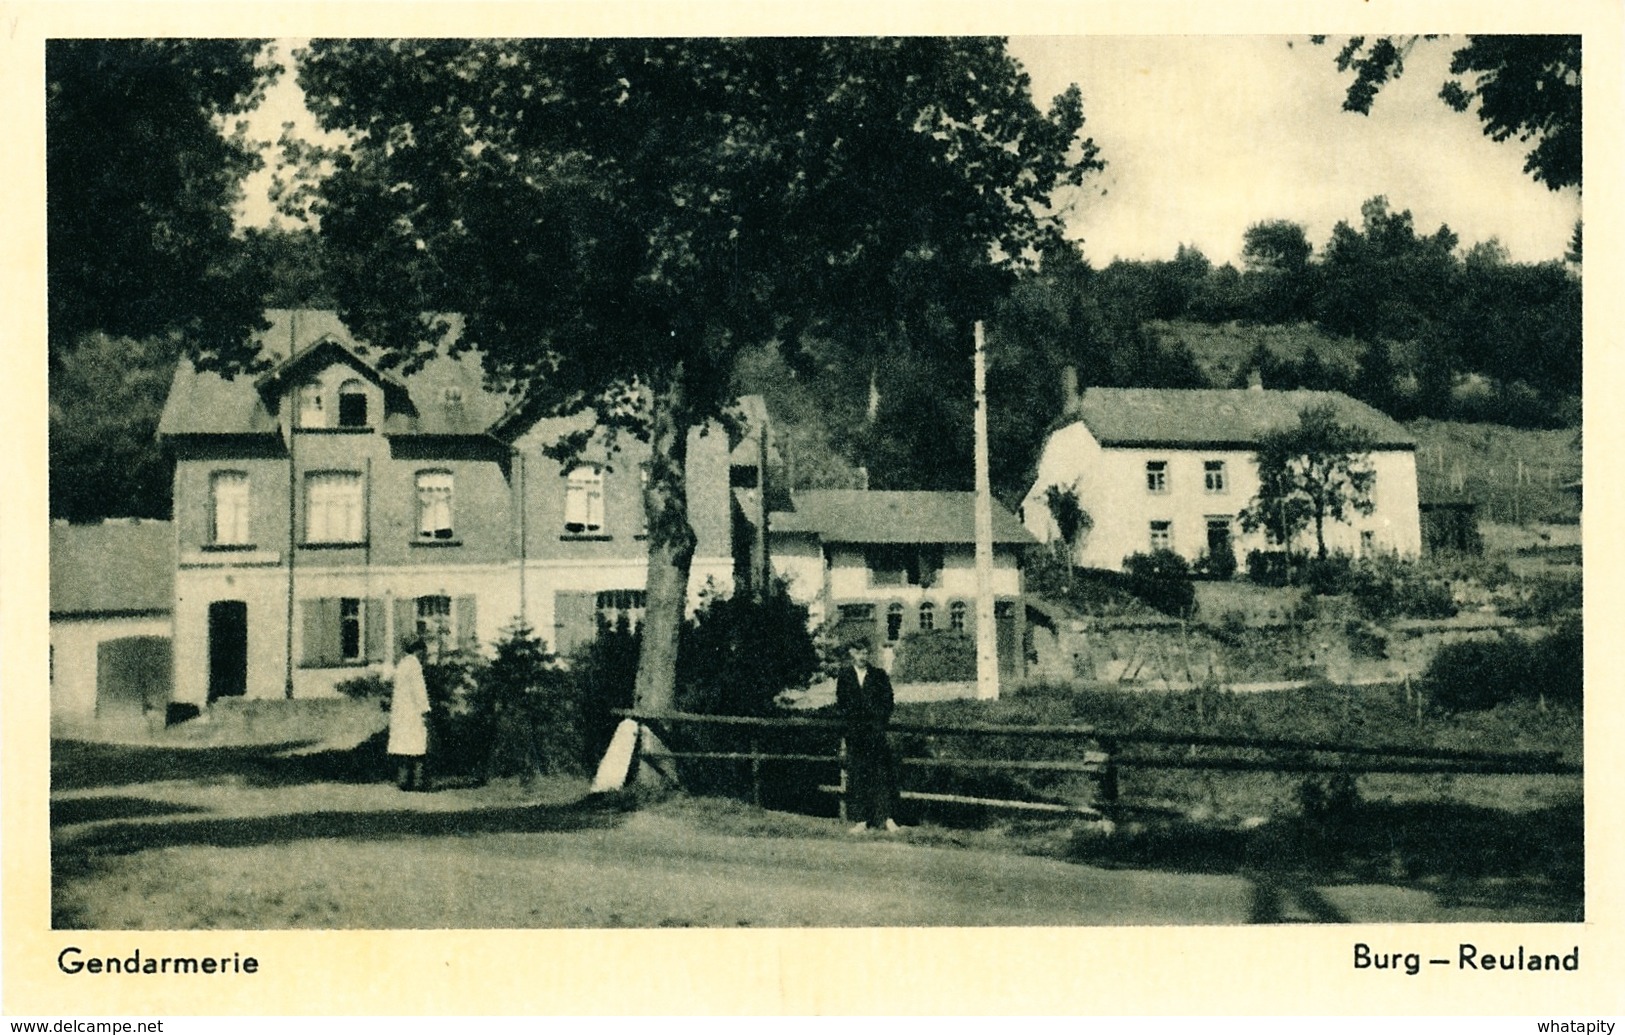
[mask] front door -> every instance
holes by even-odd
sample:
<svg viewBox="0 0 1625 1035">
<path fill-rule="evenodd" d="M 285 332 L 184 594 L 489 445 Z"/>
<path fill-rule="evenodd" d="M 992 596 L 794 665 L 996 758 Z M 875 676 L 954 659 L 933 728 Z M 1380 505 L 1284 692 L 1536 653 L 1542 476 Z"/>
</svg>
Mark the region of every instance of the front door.
<svg viewBox="0 0 1625 1035">
<path fill-rule="evenodd" d="M 241 601 L 217 601 L 209 605 L 209 681 L 208 698 L 211 703 L 221 697 L 244 695 L 246 691 L 247 649 L 247 628 L 246 603 Z"/>
</svg>

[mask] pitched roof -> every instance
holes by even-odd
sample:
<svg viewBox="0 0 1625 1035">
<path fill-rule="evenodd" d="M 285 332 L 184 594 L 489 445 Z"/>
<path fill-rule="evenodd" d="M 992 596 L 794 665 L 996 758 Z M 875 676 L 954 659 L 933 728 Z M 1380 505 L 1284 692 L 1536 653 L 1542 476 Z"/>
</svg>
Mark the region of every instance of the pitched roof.
<svg viewBox="0 0 1625 1035">
<path fill-rule="evenodd" d="M 1415 439 L 1396 421 L 1372 407 L 1338 392 L 1297 390 L 1125 389 L 1090 387 L 1078 402 L 1074 414 L 1102 444 L 1122 447 L 1159 445 L 1216 448 L 1252 448 L 1266 432 L 1295 425 L 1305 407 L 1330 404 L 1341 423 L 1369 432 L 1377 449 L 1415 449 Z"/>
<path fill-rule="evenodd" d="M 970 543 L 975 541 L 974 492 L 923 491 L 809 490 L 791 493 L 792 509 L 769 514 L 769 529 L 774 532 L 815 534 L 827 542 L 868 543 Z M 1036 541 L 1012 514 L 995 501 L 993 505 L 993 536 L 995 543 L 1029 544 Z"/>
<path fill-rule="evenodd" d="M 163 521 L 142 521 L 138 523 L 113 522 L 96 525 L 52 525 L 50 531 L 50 612 L 54 615 L 121 612 L 171 611 L 173 606 L 175 559 L 175 535 L 172 523 Z"/>
<path fill-rule="evenodd" d="M 377 350 L 351 334 L 334 312 L 322 310 L 268 310 L 265 315 L 271 326 L 257 337 L 261 355 L 275 363 L 271 371 L 259 377 L 238 376 L 229 380 L 214 372 L 199 372 L 185 359 L 178 365 L 158 428 L 159 435 L 222 434 L 276 434 L 279 429 L 274 409 L 278 397 L 308 363 L 320 358 L 351 364 L 390 391 L 397 402 L 386 414 L 382 430 L 393 435 L 465 435 L 485 433 L 509 408 L 509 399 L 486 390 L 480 355 L 467 351 L 454 358 L 442 352 L 410 376 L 382 371 L 377 365 Z M 453 318 L 450 336 L 455 337 L 459 327 Z"/>
</svg>

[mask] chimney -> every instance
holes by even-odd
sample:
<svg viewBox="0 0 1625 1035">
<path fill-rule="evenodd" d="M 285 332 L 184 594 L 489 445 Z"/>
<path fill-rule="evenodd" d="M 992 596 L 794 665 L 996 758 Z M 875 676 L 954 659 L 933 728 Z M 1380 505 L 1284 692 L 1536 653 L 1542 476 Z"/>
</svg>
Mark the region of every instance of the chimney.
<svg viewBox="0 0 1625 1035">
<path fill-rule="evenodd" d="M 1261 372 L 1258 368 L 1253 368 L 1248 375 L 1248 389 L 1252 391 L 1263 391 L 1264 389 Z"/>
<path fill-rule="evenodd" d="M 1078 390 L 1078 376 L 1076 367 L 1069 364 L 1064 366 L 1061 373 L 1063 393 L 1063 414 L 1069 414 L 1076 411 L 1080 402 Z"/>
</svg>

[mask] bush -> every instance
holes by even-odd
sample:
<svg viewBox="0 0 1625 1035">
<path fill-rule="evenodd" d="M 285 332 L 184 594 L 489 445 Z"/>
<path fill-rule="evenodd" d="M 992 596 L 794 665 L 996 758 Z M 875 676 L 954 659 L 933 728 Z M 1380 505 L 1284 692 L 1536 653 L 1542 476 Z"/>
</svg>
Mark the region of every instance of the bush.
<svg viewBox="0 0 1625 1035">
<path fill-rule="evenodd" d="M 1517 601 L 1502 607 L 1501 612 L 1509 617 L 1540 622 L 1549 621 L 1579 612 L 1583 605 L 1583 583 L 1581 579 L 1555 578 L 1533 579 Z"/>
<path fill-rule="evenodd" d="M 1284 550 L 1251 550 L 1247 557 L 1247 579 L 1260 586 L 1281 587 L 1288 585 L 1288 556 Z"/>
<path fill-rule="evenodd" d="M 894 677 L 897 682 L 946 682 L 976 678 L 976 650 L 974 638 L 964 633 L 947 630 L 914 631 L 904 635 L 897 656 Z"/>
<path fill-rule="evenodd" d="M 1124 563 L 1129 591 L 1157 610 L 1176 617 L 1190 617 L 1196 611 L 1195 590 L 1190 578 L 1190 569 L 1183 557 L 1169 550 L 1161 549 L 1148 553 L 1136 553 L 1126 557 Z"/>
<path fill-rule="evenodd" d="M 1400 617 L 1419 618 L 1447 618 L 1457 613 L 1454 599 L 1448 583 L 1438 578 L 1431 578 L 1422 570 L 1393 558 L 1381 557 L 1362 561 L 1351 570 L 1347 582 L 1347 589 L 1363 612 L 1373 619 Z"/>
<path fill-rule="evenodd" d="M 335 685 L 336 691 L 346 697 L 361 701 L 376 701 L 385 713 L 389 710 L 393 689 L 393 680 L 373 671 L 362 675 L 341 681 Z"/>
<path fill-rule="evenodd" d="M 1320 596 L 1339 595 L 1350 592 L 1353 584 L 1353 566 L 1350 556 L 1340 553 L 1331 553 L 1324 557 L 1312 555 L 1305 557 L 1300 564 L 1295 565 L 1291 574 L 1296 584 L 1306 587 L 1313 595 Z"/>
<path fill-rule="evenodd" d="M 510 627 L 496 644 L 495 655 L 478 674 L 474 707 L 487 734 L 482 776 L 530 776 L 539 773 L 583 773 L 586 764 L 583 713 L 575 683 L 529 626 L 522 623 Z"/>
<path fill-rule="evenodd" d="M 1471 641 L 1445 645 L 1436 653 L 1421 678 L 1421 686 L 1435 708 L 1445 712 L 1480 711 L 1517 700 L 1538 700 L 1580 707 L 1583 701 L 1583 640 L 1580 621 L 1574 619 L 1545 637 L 1531 638 L 1512 636 L 1490 641 Z"/>
<path fill-rule="evenodd" d="M 820 671 L 820 658 L 809 625 L 808 609 L 792 600 L 782 582 L 777 582 L 760 598 L 747 594 L 709 597 L 683 630 L 678 669 L 676 701 L 680 710 L 709 714 L 760 716 L 777 711 L 776 700 L 783 692 L 805 686 Z"/>
<path fill-rule="evenodd" d="M 1204 552 L 1198 559 L 1194 567 L 1195 573 L 1217 580 L 1229 580 L 1233 578 L 1238 568 L 1238 562 L 1231 541 L 1227 538 L 1220 541 L 1218 547 Z"/>
<path fill-rule="evenodd" d="M 601 626 L 595 639 L 577 649 L 571 658 L 570 669 L 582 718 L 583 750 L 589 765 L 601 757 L 608 747 L 620 718 L 611 712 L 617 709 L 631 709 L 634 700 L 635 682 L 639 658 L 640 638 L 623 616 L 615 626 Z"/>
</svg>

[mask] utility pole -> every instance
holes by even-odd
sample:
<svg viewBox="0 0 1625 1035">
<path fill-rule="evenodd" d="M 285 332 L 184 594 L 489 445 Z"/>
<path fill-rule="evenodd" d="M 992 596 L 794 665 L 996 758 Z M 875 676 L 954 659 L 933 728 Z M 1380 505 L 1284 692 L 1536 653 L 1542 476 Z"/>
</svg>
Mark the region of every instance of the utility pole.
<svg viewBox="0 0 1625 1035">
<path fill-rule="evenodd" d="M 975 363 L 974 391 L 975 463 L 975 563 L 977 591 L 976 610 L 977 699 L 994 701 L 999 695 L 993 579 L 992 508 L 989 467 L 984 331 L 982 321 L 974 323 Z"/>
</svg>

